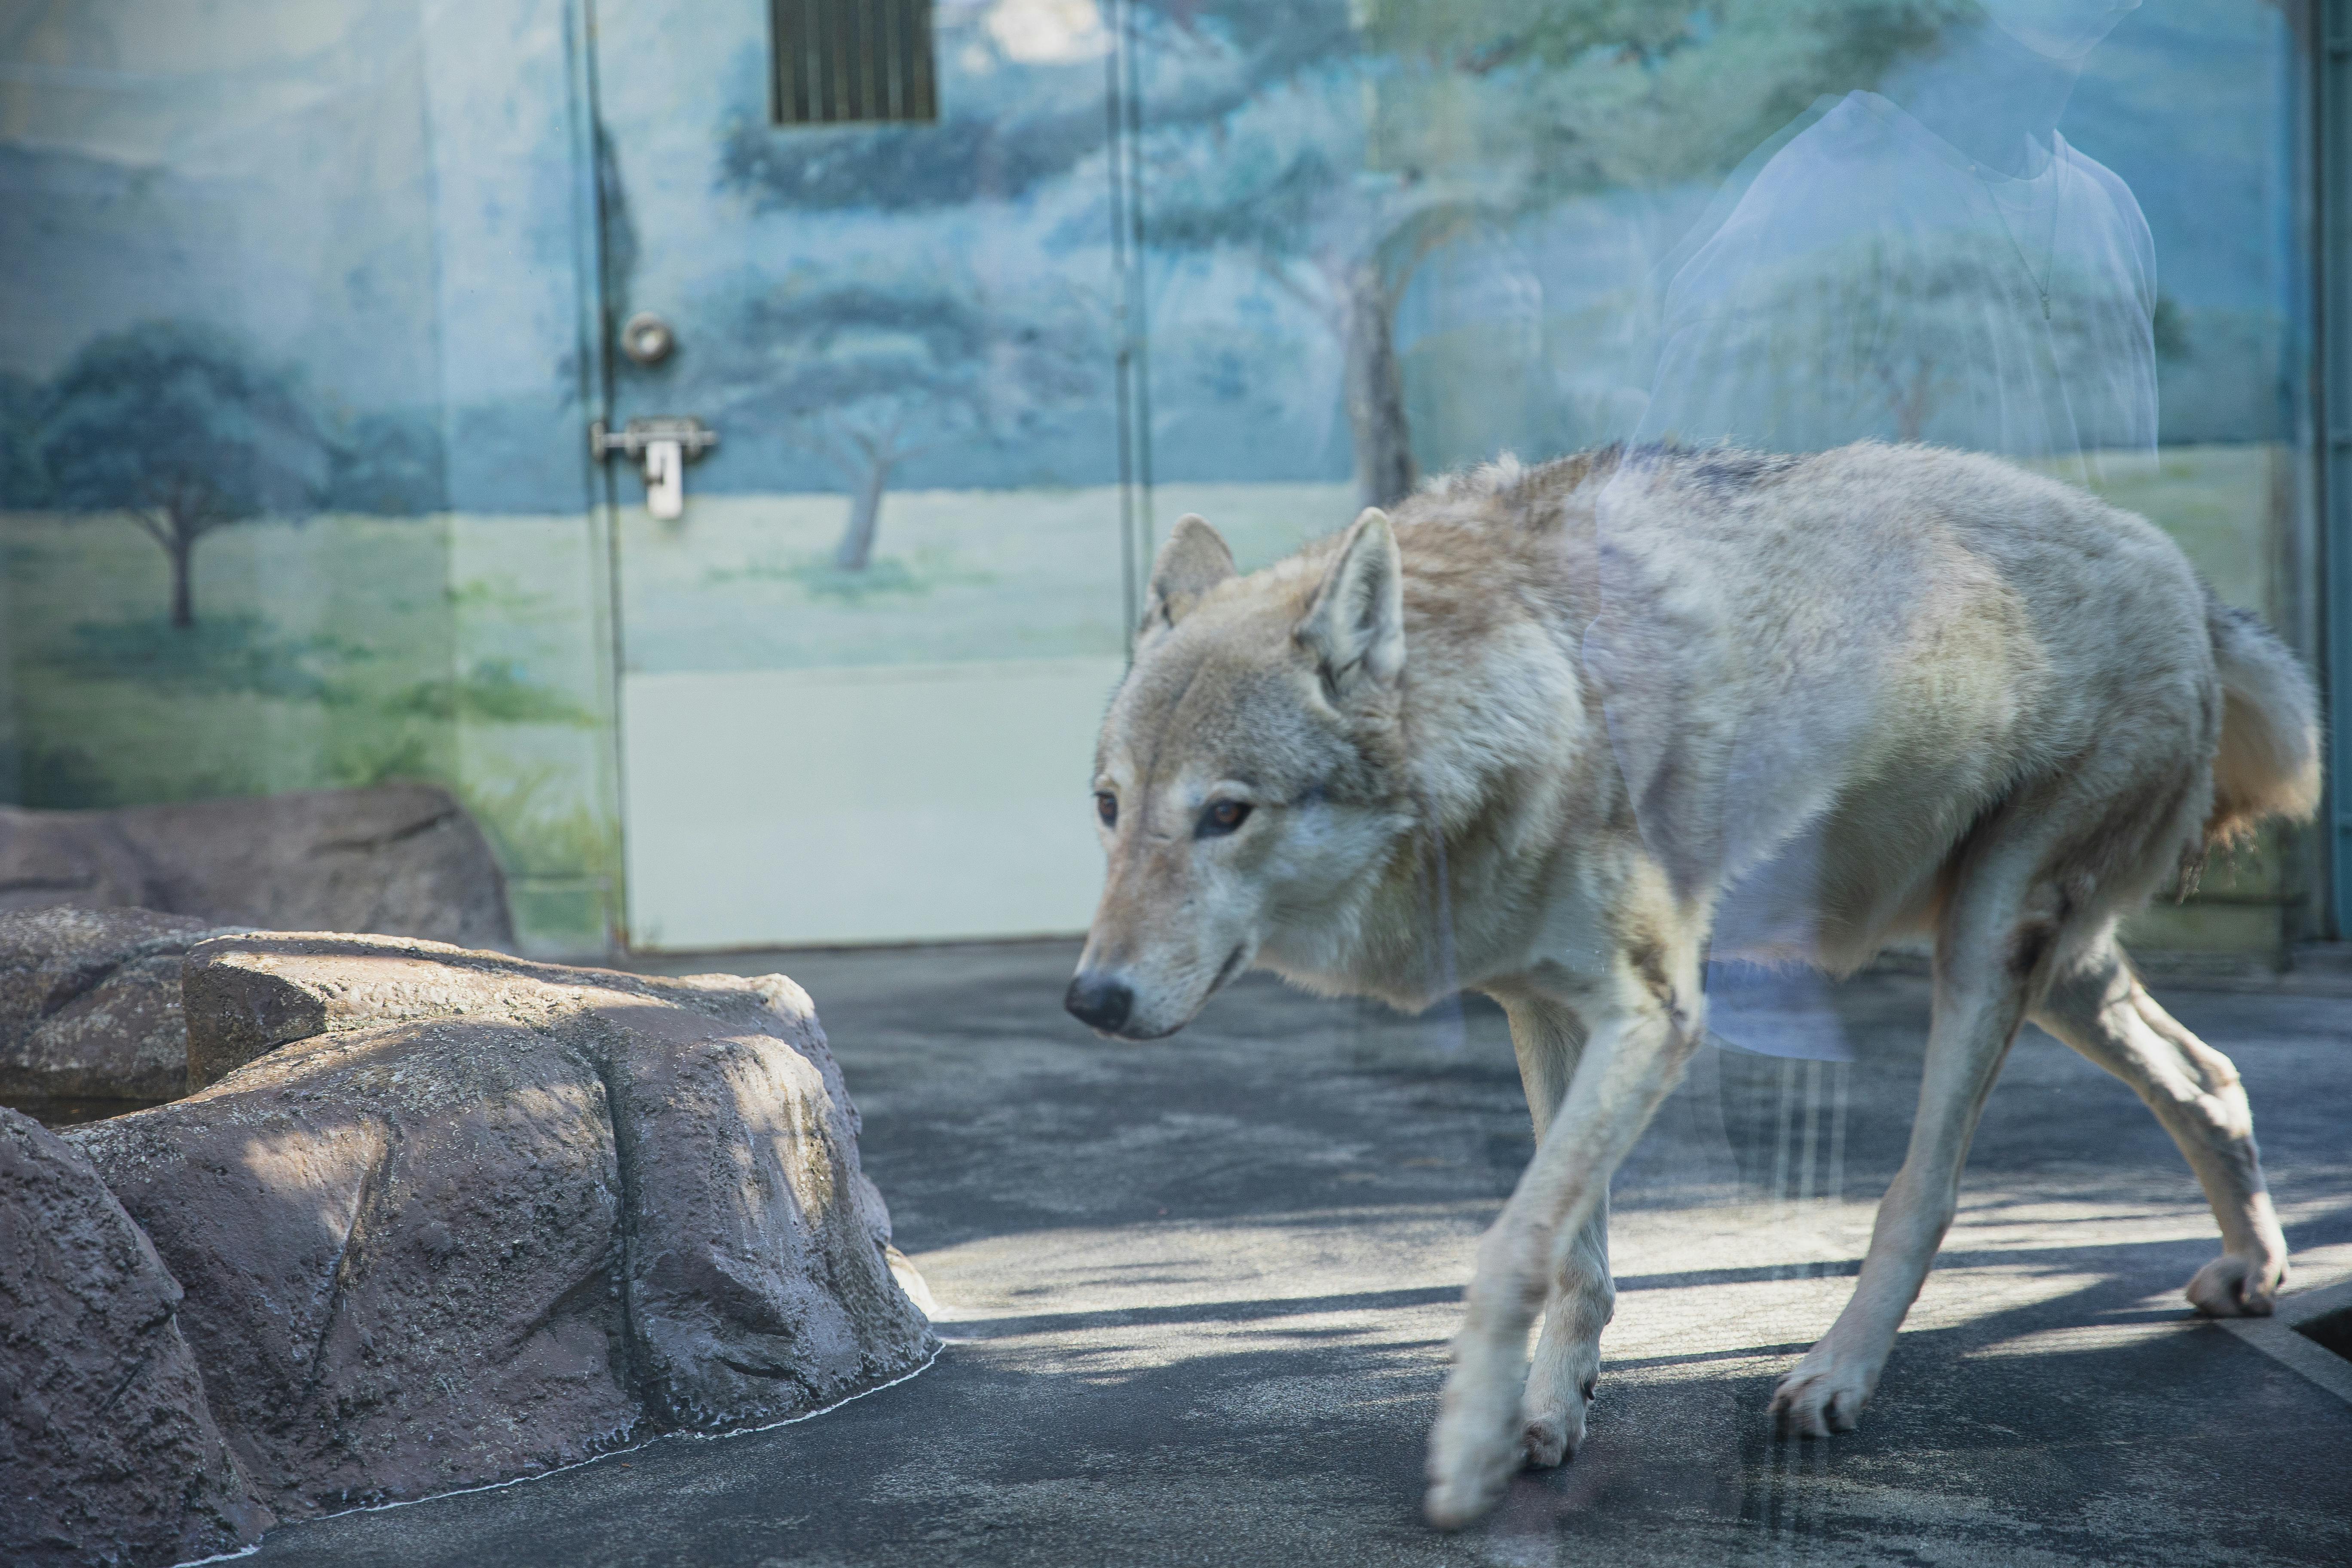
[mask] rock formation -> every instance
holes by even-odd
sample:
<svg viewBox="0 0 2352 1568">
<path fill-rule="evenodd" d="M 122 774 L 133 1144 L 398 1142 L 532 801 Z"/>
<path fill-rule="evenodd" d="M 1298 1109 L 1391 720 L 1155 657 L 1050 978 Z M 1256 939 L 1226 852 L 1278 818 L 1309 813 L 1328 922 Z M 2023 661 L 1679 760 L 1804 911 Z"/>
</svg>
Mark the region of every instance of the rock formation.
<svg viewBox="0 0 2352 1568">
<path fill-rule="evenodd" d="M 501 874 L 478 827 L 447 792 L 425 784 L 398 784 L 362 789 L 322 791 L 99 811 L 54 812 L 0 807 L 0 909 L 135 906 L 227 925 L 277 929 L 383 931 L 482 947 L 510 948 L 514 940 Z"/>
<path fill-rule="evenodd" d="M 237 1549 L 274 1521 L 270 1511 L 254 1500 L 207 1406 L 206 1386 L 177 1320 L 181 1289 L 87 1160 L 56 1135 L 16 1111 L 0 1109 L 0 1562 L 15 1564 L 166 1564 Z"/>
<path fill-rule="evenodd" d="M 181 1003 L 181 963 L 189 944 L 223 932 L 215 923 L 133 909 L 88 910 L 59 908 L 0 913 L 0 1099 L 17 1100 L 83 1099 L 152 1101 L 176 1098 L 187 1091 L 187 1033 Z"/>
<path fill-rule="evenodd" d="M 215 938 L 190 950 L 184 996 L 203 1088 L 186 1100 L 69 1131 L 187 1292 L 179 1313 L 224 1436 L 261 1498 L 289 1515 L 487 1482 L 563 1464 L 662 1430 L 740 1428 L 804 1413 L 917 1368 L 937 1347 L 925 1321 L 893 1279 L 887 1210 L 857 1163 L 857 1117 L 805 994 L 785 977 L 662 980 L 541 964 L 389 938 L 264 934 Z"/>
</svg>

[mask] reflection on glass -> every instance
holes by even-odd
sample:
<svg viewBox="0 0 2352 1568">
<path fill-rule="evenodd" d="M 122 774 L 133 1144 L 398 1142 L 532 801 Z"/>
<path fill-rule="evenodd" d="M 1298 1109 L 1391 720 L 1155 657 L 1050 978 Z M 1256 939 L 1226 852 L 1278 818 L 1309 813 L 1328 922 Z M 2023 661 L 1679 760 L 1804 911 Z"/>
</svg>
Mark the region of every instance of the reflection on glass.
<svg viewBox="0 0 2352 1568">
<path fill-rule="evenodd" d="M 1931 57 L 1896 70 L 1880 90 L 1823 100 L 1762 158 L 1717 227 L 1684 249 L 1668 284 L 1662 353 L 1642 435 L 1798 452 L 1865 437 L 1948 444 L 2021 457 L 2079 459 L 2098 449 L 2152 449 L 2156 437 L 2155 260 L 2147 226 L 2128 186 L 2107 168 L 2068 142 L 2056 127 L 2086 56 L 2132 6 L 2095 0 L 2004 0 Z"/>
<path fill-rule="evenodd" d="M 2000 0 L 1925 57 L 1896 67 L 1875 90 L 1827 99 L 1748 159 L 1699 230 L 1670 259 L 1659 363 L 1640 433 L 1644 438 L 1805 453 L 1864 439 L 1925 441 L 2044 461 L 2087 480 L 2104 452 L 2153 451 L 2157 434 L 2154 252 L 2147 221 L 2125 181 L 2066 141 L 2057 126 L 2086 58 L 2137 0 Z M 1682 789 L 1644 807 L 1644 836 L 1676 864 L 1698 860 L 1728 887 L 1716 918 L 1709 1018 L 1720 1038 L 1771 1055 L 1837 1058 L 1850 1054 L 1823 982 L 1802 964 L 1822 959 L 1823 832 L 1832 806 L 1811 785 L 1815 763 L 1849 752 L 1863 718 L 1844 692 L 1793 689 L 1766 715 L 1738 725 L 1706 800 Z M 1602 615 L 1586 646 L 1601 679 L 1645 640 L 1644 619 L 1673 602 L 1674 563 L 1638 559 L 1627 524 L 1642 480 L 1638 461 L 1601 508 Z M 1888 644 L 1929 614 L 1942 584 L 1930 563 L 1881 560 L 1868 595 L 1875 623 L 1838 629 L 1852 651 Z M 1671 653 L 1696 689 L 1746 686 L 1770 674 L 1737 667 L 1738 638 L 1699 629 Z M 1614 712 L 1611 731 L 1629 781 L 1647 780 L 1667 764 Z"/>
</svg>

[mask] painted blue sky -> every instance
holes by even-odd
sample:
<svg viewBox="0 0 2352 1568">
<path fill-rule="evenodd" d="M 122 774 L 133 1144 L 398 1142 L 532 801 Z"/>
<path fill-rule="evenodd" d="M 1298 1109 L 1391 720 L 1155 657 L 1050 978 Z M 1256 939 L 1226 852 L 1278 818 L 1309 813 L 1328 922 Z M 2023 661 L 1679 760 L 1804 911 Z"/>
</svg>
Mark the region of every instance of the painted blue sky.
<svg viewBox="0 0 2352 1568">
<path fill-rule="evenodd" d="M 586 190 L 574 11 L 561 0 L 228 0 L 166 8 L 135 0 L 5 0 L 0 11 L 0 246 L 12 284 L 0 302 L 0 370 L 44 378 L 93 334 L 142 320 L 180 316 L 226 325 L 299 371 L 333 416 L 422 410 L 443 425 L 456 505 L 479 510 L 559 510 L 580 505 Z M 976 200 L 798 210 L 762 205 L 725 173 L 727 142 L 764 119 L 764 7 L 697 8 L 640 1 L 609 9 L 600 92 L 636 237 L 630 300 L 677 315 L 689 347 L 730 333 L 742 300 L 793 278 L 889 269 L 980 293 L 1002 310 L 1095 311 L 1105 365 L 1117 283 L 1103 240 L 1101 157 Z M 2285 33 L 2275 9 L 2232 0 L 2149 0 L 2094 58 L 2064 125 L 2070 138 L 2130 183 L 2155 232 L 2162 286 L 2214 357 L 2199 395 L 2225 414 L 2271 398 L 2258 324 L 2287 296 Z M 1169 478 L 1325 479 L 1348 470 L 1338 353 L 1328 331 L 1241 256 L 1157 255 L 1150 267 L 1157 468 Z M 1496 443 L 1605 436 L 1612 386 L 1638 384 L 1641 345 L 1612 329 L 1612 313 L 1706 199 L 1702 184 L 1584 198 L 1430 270 L 1398 322 L 1406 355 L 1465 321 L 1527 320 L 1546 341 L 1542 408 Z M 1099 113 L 1105 43 L 1092 0 L 966 0 L 939 12 L 946 139 L 993 116 Z M 910 459 L 900 484 L 1098 483 L 1113 471 L 1109 423 L 1099 404 L 1074 405 L 1011 443 L 949 445 Z M 705 479 L 719 489 L 838 489 L 840 478 L 810 453 L 767 433 L 732 445 Z M 1234 57 L 1153 34 L 1154 101 L 1194 102 L 1221 89 Z M 701 396 L 688 357 L 674 386 Z"/>
</svg>

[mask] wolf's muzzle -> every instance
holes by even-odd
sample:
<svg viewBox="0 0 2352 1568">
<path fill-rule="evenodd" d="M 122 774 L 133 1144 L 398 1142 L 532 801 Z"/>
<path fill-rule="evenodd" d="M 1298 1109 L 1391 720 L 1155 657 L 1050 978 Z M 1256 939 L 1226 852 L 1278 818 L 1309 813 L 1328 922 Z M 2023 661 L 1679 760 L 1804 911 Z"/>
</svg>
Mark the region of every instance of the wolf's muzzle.
<svg viewBox="0 0 2352 1568">
<path fill-rule="evenodd" d="M 1126 983 L 1108 976 L 1081 971 L 1072 981 L 1064 999 L 1066 1011 L 1098 1031 L 1116 1032 L 1128 1021 L 1134 1004 L 1134 992 Z"/>
</svg>

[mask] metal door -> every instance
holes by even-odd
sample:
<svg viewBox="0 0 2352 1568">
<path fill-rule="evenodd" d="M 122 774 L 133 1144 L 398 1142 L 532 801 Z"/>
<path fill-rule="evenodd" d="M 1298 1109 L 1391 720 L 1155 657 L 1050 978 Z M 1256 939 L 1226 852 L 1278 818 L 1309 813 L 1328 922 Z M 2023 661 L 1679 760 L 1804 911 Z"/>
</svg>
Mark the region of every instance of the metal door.
<svg viewBox="0 0 2352 1568">
<path fill-rule="evenodd" d="M 921 57 L 907 47 L 929 9 L 900 0 L 636 0 L 595 6 L 592 63 L 610 399 L 601 429 L 614 510 L 625 868 L 630 939 L 638 947 L 690 949 L 1003 936 L 1083 929 L 1100 875 L 1087 794 L 1094 727 L 1122 668 L 1127 627 L 1110 338 L 1118 294 L 1098 188 L 1063 177 L 1042 194 L 1032 175 L 1040 157 L 1066 175 L 1103 136 L 1106 70 L 1091 39 L 1056 52 L 993 38 L 972 10 L 950 11 Z M 827 114 L 919 114 L 936 105 L 936 121 L 791 123 Z M 905 73 L 915 64 L 938 71 L 928 89 Z"/>
</svg>

